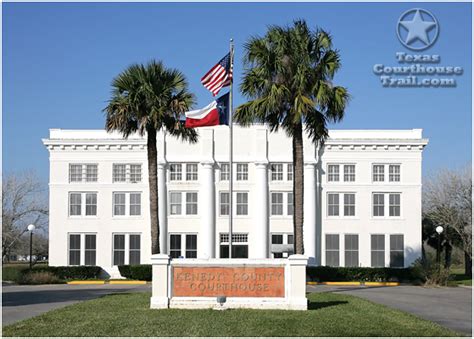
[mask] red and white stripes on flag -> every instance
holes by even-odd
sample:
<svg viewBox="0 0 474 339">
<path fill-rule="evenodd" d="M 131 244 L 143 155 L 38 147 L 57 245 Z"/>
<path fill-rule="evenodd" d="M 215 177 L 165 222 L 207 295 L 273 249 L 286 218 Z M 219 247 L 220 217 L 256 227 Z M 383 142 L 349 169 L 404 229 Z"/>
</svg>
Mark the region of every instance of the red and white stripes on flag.
<svg viewBox="0 0 474 339">
<path fill-rule="evenodd" d="M 231 65 L 231 60 L 230 53 L 229 53 L 223 58 L 213 67 L 201 78 L 201 83 L 215 96 L 217 95 L 222 87 L 229 86 L 232 80 L 233 65 Z"/>
</svg>

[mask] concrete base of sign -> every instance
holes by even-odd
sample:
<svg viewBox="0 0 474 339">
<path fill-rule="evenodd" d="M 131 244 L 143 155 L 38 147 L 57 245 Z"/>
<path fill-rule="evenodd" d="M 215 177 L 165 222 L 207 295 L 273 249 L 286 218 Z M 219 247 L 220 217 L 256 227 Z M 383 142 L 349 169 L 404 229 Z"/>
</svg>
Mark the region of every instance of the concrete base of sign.
<svg viewBox="0 0 474 339">
<path fill-rule="evenodd" d="M 308 261 L 307 257 L 300 255 L 293 255 L 286 259 L 171 259 L 166 255 L 152 255 L 153 271 L 152 296 L 149 307 L 156 309 L 168 308 L 201 309 L 209 308 L 216 309 L 244 308 L 263 309 L 307 310 L 306 287 L 306 266 Z M 217 300 L 217 296 L 225 296 L 226 300 L 221 305 Z"/>
</svg>

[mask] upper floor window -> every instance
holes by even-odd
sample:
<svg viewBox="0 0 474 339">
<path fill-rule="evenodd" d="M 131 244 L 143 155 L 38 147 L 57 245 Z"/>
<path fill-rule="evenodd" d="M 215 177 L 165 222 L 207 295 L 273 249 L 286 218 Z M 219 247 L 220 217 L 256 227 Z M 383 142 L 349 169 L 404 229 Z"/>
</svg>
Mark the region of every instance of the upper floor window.
<svg viewBox="0 0 474 339">
<path fill-rule="evenodd" d="M 237 164 L 237 173 L 236 180 L 239 181 L 247 181 L 248 179 L 248 164 L 244 164 L 240 163 L 241 164 Z"/>
<path fill-rule="evenodd" d="M 198 180 L 198 165 L 196 164 L 186 164 L 186 181 L 194 181 Z"/>
<path fill-rule="evenodd" d="M 291 163 L 289 164 L 287 164 L 287 181 L 293 181 L 293 164 Z"/>
<path fill-rule="evenodd" d="M 379 217 L 388 215 L 390 217 L 399 217 L 401 214 L 401 193 L 373 193 L 373 217 Z M 387 206 L 386 201 L 390 202 Z"/>
<path fill-rule="evenodd" d="M 198 192 L 179 192 L 175 191 L 169 193 L 170 202 L 169 203 L 169 215 L 198 215 Z"/>
<path fill-rule="evenodd" d="M 339 181 L 339 165 L 328 165 L 328 181 L 331 182 L 335 182 Z"/>
<path fill-rule="evenodd" d="M 355 165 L 351 164 L 348 164 L 343 166 L 344 170 L 344 182 L 354 182 L 355 180 Z"/>
<path fill-rule="evenodd" d="M 98 164 L 69 164 L 69 182 L 97 182 L 98 178 Z"/>
<path fill-rule="evenodd" d="M 97 192 L 70 192 L 69 195 L 69 216 L 97 216 Z"/>
<path fill-rule="evenodd" d="M 376 164 L 378 165 L 373 165 L 373 182 L 384 182 L 388 179 L 389 182 L 400 182 L 401 180 L 401 168 L 400 164 Z M 388 175 L 384 174 L 388 173 Z"/>
<path fill-rule="evenodd" d="M 246 192 L 237 192 L 236 195 L 236 215 L 248 215 L 248 193 Z"/>
<path fill-rule="evenodd" d="M 293 203 L 293 192 L 271 192 L 270 197 L 270 208 L 271 216 L 292 216 L 294 208 Z"/>
<path fill-rule="evenodd" d="M 171 163 L 169 169 L 170 167 L 170 181 L 181 181 L 182 179 L 182 166 L 181 164 Z"/>
<path fill-rule="evenodd" d="M 142 169 L 141 164 L 113 164 L 113 182 L 117 183 L 120 182 L 126 183 L 124 182 L 136 183 L 141 182 L 142 178 Z"/>
<path fill-rule="evenodd" d="M 229 163 L 221 163 L 220 168 L 220 180 L 223 181 L 228 181 L 230 177 Z"/>
<path fill-rule="evenodd" d="M 270 165 L 271 173 L 271 180 L 274 181 L 282 181 L 283 179 L 283 164 L 272 164 Z"/>
<path fill-rule="evenodd" d="M 141 216 L 141 192 L 113 192 L 113 216 Z"/>
<path fill-rule="evenodd" d="M 96 234 L 76 233 L 74 234 L 69 234 L 69 256 L 68 265 L 89 265 L 96 266 Z"/>
<path fill-rule="evenodd" d="M 355 198 L 355 193 L 328 193 L 327 198 L 327 206 L 328 216 L 340 216 L 341 214 L 340 202 L 343 201 L 343 210 L 342 208 L 343 213 L 342 215 L 346 217 L 351 216 L 355 216 L 355 206 L 356 202 Z"/>
<path fill-rule="evenodd" d="M 179 257 L 188 258 L 197 258 L 197 234 L 170 234 L 170 248 L 169 253 L 171 258 L 181 258 Z"/>
<path fill-rule="evenodd" d="M 373 181 L 376 182 L 383 182 L 384 180 L 384 165 L 373 165 Z"/>
<path fill-rule="evenodd" d="M 389 181 L 392 182 L 399 182 L 400 180 L 400 165 L 389 165 Z"/>
</svg>

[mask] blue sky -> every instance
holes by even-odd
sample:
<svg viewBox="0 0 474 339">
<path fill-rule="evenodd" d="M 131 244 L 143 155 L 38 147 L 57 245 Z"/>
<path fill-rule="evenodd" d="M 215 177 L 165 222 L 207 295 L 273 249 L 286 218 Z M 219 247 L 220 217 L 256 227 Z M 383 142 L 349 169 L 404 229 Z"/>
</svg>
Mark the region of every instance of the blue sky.
<svg viewBox="0 0 474 339">
<path fill-rule="evenodd" d="M 471 3 L 304 3 L 296 4 L 274 3 L 193 4 L 187 3 L 64 3 L 3 3 L 3 173 L 34 169 L 43 181 L 48 181 L 48 153 L 41 142 L 41 138 L 48 137 L 48 128 L 91 129 L 104 128 L 103 110 L 109 97 L 111 79 L 132 63 L 161 58 L 167 66 L 179 68 L 188 78 L 191 89 L 199 99 L 196 108 L 208 104 L 213 98 L 199 82 L 200 77 L 228 51 L 228 38 L 233 37 L 236 44 L 236 78 L 239 83 L 242 72 L 242 45 L 251 35 L 263 35 L 270 24 L 288 24 L 298 18 L 305 19 L 310 26 L 323 28 L 332 34 L 335 47 L 340 50 L 343 65 L 334 82 L 348 88 L 352 96 L 344 121 L 331 127 L 341 129 L 401 129 L 422 128 L 430 142 L 424 153 L 423 171 L 425 175 L 441 168 L 463 166 L 471 162 Z M 394 57 L 396 52 L 412 53 L 399 43 L 396 34 L 396 23 L 403 11 L 419 6 L 433 13 L 440 24 L 440 34 L 435 44 L 420 54 L 441 54 L 440 65 L 464 67 L 464 74 L 457 78 L 457 88 L 384 88 L 372 71 L 373 64 L 399 65 Z M 236 92 L 235 105 L 244 102 L 244 98 Z"/>
</svg>

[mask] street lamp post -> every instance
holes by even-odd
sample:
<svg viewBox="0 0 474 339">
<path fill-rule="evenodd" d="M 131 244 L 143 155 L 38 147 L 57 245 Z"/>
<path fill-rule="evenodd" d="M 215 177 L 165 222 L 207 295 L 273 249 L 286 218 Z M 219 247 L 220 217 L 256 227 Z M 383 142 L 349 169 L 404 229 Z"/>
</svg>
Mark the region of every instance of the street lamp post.
<svg viewBox="0 0 474 339">
<path fill-rule="evenodd" d="M 29 260 L 29 264 L 30 270 L 32 267 L 32 248 L 33 232 L 35 229 L 35 225 L 31 224 L 27 226 L 27 228 L 30 233 L 30 249 Z"/>
<path fill-rule="evenodd" d="M 440 274 L 441 267 L 440 263 L 441 253 L 441 235 L 444 229 L 442 226 L 438 226 L 437 228 L 436 226 L 436 231 L 438 234 L 438 243 L 437 256 L 438 268 Z"/>
</svg>

